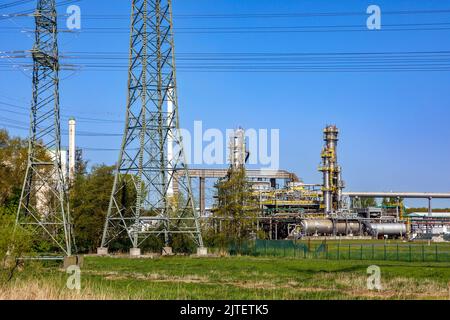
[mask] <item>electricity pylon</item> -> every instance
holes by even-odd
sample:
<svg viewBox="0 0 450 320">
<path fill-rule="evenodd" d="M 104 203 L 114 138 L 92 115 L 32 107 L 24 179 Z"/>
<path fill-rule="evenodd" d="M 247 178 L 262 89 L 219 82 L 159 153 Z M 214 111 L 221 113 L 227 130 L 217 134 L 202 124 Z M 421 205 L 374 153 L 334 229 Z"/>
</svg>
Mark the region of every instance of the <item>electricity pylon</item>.
<svg viewBox="0 0 450 320">
<path fill-rule="evenodd" d="M 132 5 L 128 81 L 128 93 L 125 129 L 102 239 L 101 250 L 105 251 L 111 241 L 122 235 L 130 241 L 135 253 L 140 251 L 141 244 L 152 235 L 163 236 L 166 247 L 169 246 L 171 236 L 175 234 L 190 234 L 198 247 L 203 247 L 202 237 L 188 173 L 181 136 L 179 130 L 179 119 L 172 19 L 172 5 L 170 0 L 132 0 Z"/>
<path fill-rule="evenodd" d="M 61 251 L 69 257 L 72 253 L 72 239 L 66 186 L 61 157 L 59 91 L 59 64 L 57 38 L 57 14 L 54 0 L 38 0 L 35 15 L 35 43 L 32 50 L 33 66 L 33 94 L 31 108 L 31 119 L 27 168 L 16 218 L 16 227 L 24 227 L 33 231 L 35 241 L 46 241 L 51 251 Z"/>
</svg>

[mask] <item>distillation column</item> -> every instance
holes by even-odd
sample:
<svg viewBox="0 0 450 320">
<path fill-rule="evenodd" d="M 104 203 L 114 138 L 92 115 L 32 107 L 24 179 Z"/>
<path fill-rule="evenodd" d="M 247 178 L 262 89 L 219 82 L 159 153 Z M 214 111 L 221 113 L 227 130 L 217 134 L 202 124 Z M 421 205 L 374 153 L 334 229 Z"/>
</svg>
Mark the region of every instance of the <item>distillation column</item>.
<svg viewBox="0 0 450 320">
<path fill-rule="evenodd" d="M 230 149 L 230 162 L 233 168 L 240 168 L 245 166 L 247 152 L 246 151 L 245 134 L 245 130 L 241 128 L 235 130 L 234 135 L 231 137 L 229 149 Z"/>
<path fill-rule="evenodd" d="M 323 175 L 323 187 L 322 185 L 324 208 L 325 214 L 329 215 L 341 207 L 342 199 L 342 191 L 344 187 L 341 172 L 341 168 L 338 164 L 337 159 L 337 146 L 339 131 L 335 125 L 329 125 L 324 130 L 324 140 L 325 144 L 321 154 L 322 164 L 319 170 Z"/>
</svg>

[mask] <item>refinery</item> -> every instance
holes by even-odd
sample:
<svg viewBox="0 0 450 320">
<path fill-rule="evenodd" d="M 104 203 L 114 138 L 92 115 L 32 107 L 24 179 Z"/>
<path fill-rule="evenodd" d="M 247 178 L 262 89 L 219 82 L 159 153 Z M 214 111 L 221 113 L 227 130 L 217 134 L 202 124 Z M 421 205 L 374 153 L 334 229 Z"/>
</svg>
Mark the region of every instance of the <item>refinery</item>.
<svg viewBox="0 0 450 320">
<path fill-rule="evenodd" d="M 229 167 L 213 167 L 189 168 L 181 128 L 175 64 L 176 60 L 171 1 L 148 2 L 135 0 L 132 4 L 127 91 L 123 131 L 116 159 L 108 206 L 102 210 L 104 223 L 97 249 L 99 255 L 109 254 L 117 242 L 126 243 L 131 256 L 141 256 L 141 248 L 153 237 L 160 239 L 163 254 L 172 254 L 172 239 L 178 235 L 188 236 L 195 245 L 198 255 L 205 255 L 209 252 L 203 238 L 205 230 L 221 231 L 223 221 L 230 220 L 230 216 L 217 216 L 221 208 L 218 202 L 207 198 L 206 193 L 218 193 L 206 180 L 221 181 L 229 177 L 229 171 L 235 169 L 244 170 L 246 180 L 251 187 L 251 201 L 257 204 L 258 212 L 254 225 L 252 239 L 296 240 L 301 239 L 389 239 L 443 241 L 448 240 L 450 221 L 446 213 L 433 212 L 432 199 L 450 199 L 450 193 L 396 192 L 373 192 L 348 190 L 344 181 L 347 168 L 343 168 L 339 161 L 340 132 L 336 125 L 327 125 L 323 131 L 323 147 L 320 153 L 320 166 L 310 170 L 318 170 L 322 176 L 321 181 L 305 181 L 296 173 L 281 169 L 247 168 L 247 161 L 252 155 L 247 149 L 246 132 L 243 128 L 236 129 L 229 142 Z M 16 58 L 30 57 L 33 61 L 31 120 L 28 143 L 28 156 L 15 221 L 16 225 L 33 228 L 52 240 L 65 257 L 76 251 L 69 197 L 74 180 L 77 154 L 76 139 L 76 118 L 69 119 L 69 152 L 62 147 L 59 102 L 59 61 L 57 21 L 55 1 L 38 0 L 35 15 L 35 43 L 33 49 Z M 404 199 L 428 199 L 428 214 L 406 213 Z M 369 199 L 389 199 L 389 204 L 368 206 L 361 203 Z M 198 180 L 197 191 L 192 186 L 192 180 Z"/>
<path fill-rule="evenodd" d="M 450 50 L 445 50 L 450 29 L 450 10 L 437 3 L 379 0 L 377 4 L 324 1 L 135 0 L 119 1 L 53 0 L 5 0 L 0 6 L 0 31 L 5 38 L 0 53 L 0 258 L 0 300 L 165 300 L 160 309 L 152 303 L 149 308 L 96 308 L 105 318 L 107 310 L 129 316 L 136 310 L 161 313 L 169 318 L 284 317 L 305 310 L 305 305 L 292 305 L 292 309 L 273 305 L 273 300 L 413 300 L 450 299 L 450 204 L 448 139 Z M 328 308 L 326 312 L 333 317 L 336 308 Z M 215 305 L 201 300 L 218 300 Z"/>
<path fill-rule="evenodd" d="M 381 239 L 385 238 L 410 240 L 417 239 L 427 239 L 437 241 L 445 241 L 450 231 L 450 217 L 445 213 L 432 213 L 432 199 L 450 199 L 450 193 L 402 192 L 356 192 L 346 191 L 343 176 L 343 171 L 338 161 L 338 152 L 339 130 L 335 125 L 329 125 L 323 131 L 324 145 L 321 154 L 321 164 L 319 168 L 323 178 L 320 184 L 304 183 L 296 174 L 282 170 L 246 169 L 246 177 L 252 186 L 254 198 L 260 209 L 255 231 L 264 230 L 269 239 L 339 239 Z M 216 217 L 211 214 L 215 210 L 214 206 L 208 210 L 205 205 L 205 178 L 218 179 L 226 176 L 227 169 L 190 169 L 190 177 L 199 179 L 199 207 L 202 219 L 216 225 L 226 218 Z M 229 144 L 230 162 L 233 167 L 244 166 L 249 153 L 245 146 L 245 129 L 237 129 Z M 403 199 L 428 199 L 430 211 L 426 214 L 406 214 Z M 395 203 L 388 206 L 366 207 L 360 206 L 363 198 L 385 198 L 396 199 Z"/>
</svg>

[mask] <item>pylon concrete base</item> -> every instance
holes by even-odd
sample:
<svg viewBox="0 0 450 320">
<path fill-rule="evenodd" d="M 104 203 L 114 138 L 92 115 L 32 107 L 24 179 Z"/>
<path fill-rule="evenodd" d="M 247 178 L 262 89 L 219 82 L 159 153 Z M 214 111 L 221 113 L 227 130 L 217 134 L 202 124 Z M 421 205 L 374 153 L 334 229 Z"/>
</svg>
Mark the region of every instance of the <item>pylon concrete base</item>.
<svg viewBox="0 0 450 320">
<path fill-rule="evenodd" d="M 141 249 L 139 248 L 131 248 L 130 251 L 130 256 L 133 257 L 137 257 L 141 256 Z"/>
<path fill-rule="evenodd" d="M 205 247 L 198 247 L 197 250 L 197 255 L 200 256 L 207 256 L 208 252 L 207 248 Z"/>
<path fill-rule="evenodd" d="M 99 247 L 98 249 L 97 247 L 97 255 L 104 256 L 104 255 L 108 255 L 108 248 L 103 247 Z"/>
</svg>

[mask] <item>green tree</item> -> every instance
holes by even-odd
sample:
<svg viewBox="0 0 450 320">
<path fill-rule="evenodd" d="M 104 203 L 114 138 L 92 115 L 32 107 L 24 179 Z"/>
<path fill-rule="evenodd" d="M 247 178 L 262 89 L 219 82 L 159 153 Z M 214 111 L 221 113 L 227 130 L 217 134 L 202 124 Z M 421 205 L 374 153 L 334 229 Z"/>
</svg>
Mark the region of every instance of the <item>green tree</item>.
<svg viewBox="0 0 450 320">
<path fill-rule="evenodd" d="M 248 182 L 245 175 L 245 169 L 243 168 L 230 168 L 226 177 L 216 184 L 217 192 L 217 208 L 214 214 L 215 218 L 223 218 L 221 231 L 215 239 L 215 245 L 219 245 L 223 247 L 231 243 L 235 243 L 241 245 L 244 241 L 249 239 L 253 232 L 258 212 L 258 207 L 252 192 L 252 187 Z"/>
<path fill-rule="evenodd" d="M 75 179 L 70 190 L 70 205 L 76 243 L 79 252 L 93 252 L 101 245 L 101 241 L 105 220 L 109 205 L 114 178 L 115 166 L 95 165 L 87 174 L 85 170 L 77 170 Z M 124 207 L 129 208 L 135 205 L 136 194 L 130 177 L 122 190 L 122 199 L 120 199 Z M 114 249 L 119 250 L 129 247 L 129 240 L 126 233 L 122 233 L 114 243 Z"/>
<path fill-rule="evenodd" d="M 403 198 L 389 197 L 387 198 L 383 198 L 382 202 L 382 206 L 387 207 L 393 207 L 402 206 L 403 202 Z"/>
<path fill-rule="evenodd" d="M 28 144 L 26 140 L 19 138 L 11 138 L 6 130 L 0 130 L 0 206 L 8 207 L 17 204 L 20 196 L 27 163 L 27 150 Z"/>
<path fill-rule="evenodd" d="M 378 204 L 375 198 L 363 197 L 361 199 L 360 197 L 361 207 L 363 208 L 376 207 Z"/>
<path fill-rule="evenodd" d="M 17 270 L 23 261 L 19 258 L 23 258 L 26 255 L 32 255 L 32 239 L 31 232 L 21 227 L 15 229 L 15 210 L 11 208 L 4 208 L 0 207 L 0 284 L 11 280 Z"/>
<path fill-rule="evenodd" d="M 408 213 L 419 212 L 428 213 L 429 209 L 428 207 L 411 207 L 413 208 L 408 208 L 406 209 L 406 213 Z M 450 212 L 450 208 L 433 208 L 433 212 Z"/>
<path fill-rule="evenodd" d="M 93 167 L 89 174 L 83 174 L 83 172 L 76 174 L 75 180 L 70 191 L 70 204 L 75 237 L 78 250 L 82 252 L 93 251 L 100 245 L 101 237 L 106 215 L 108 208 L 114 176 L 113 174 L 114 166 L 99 165 Z"/>
</svg>

